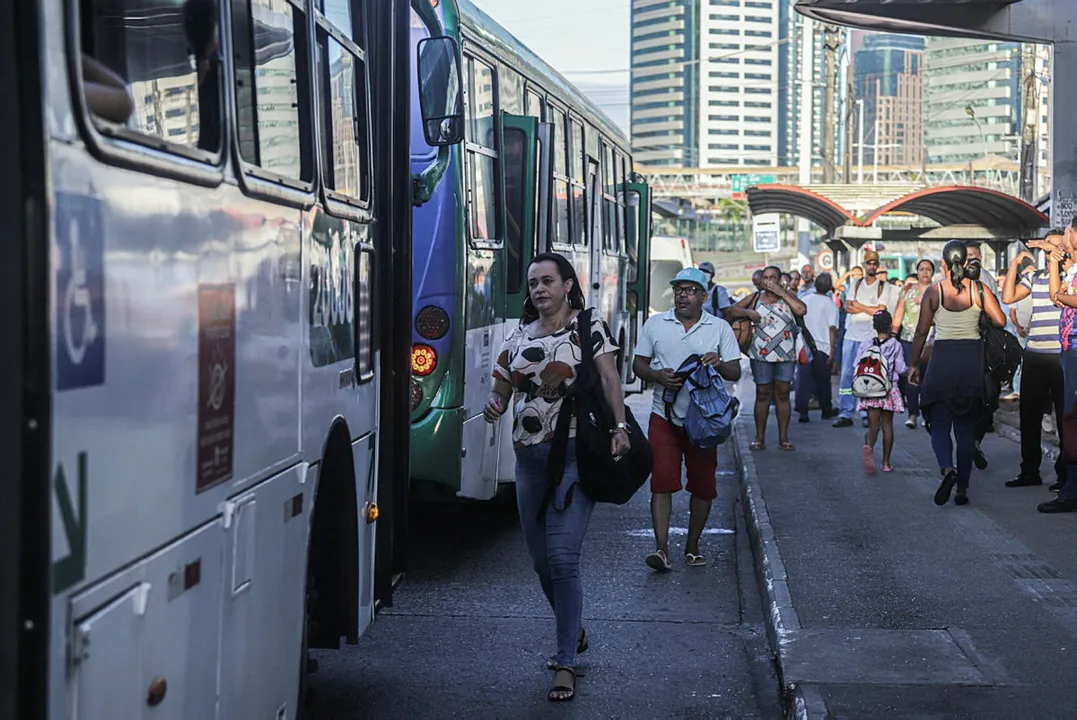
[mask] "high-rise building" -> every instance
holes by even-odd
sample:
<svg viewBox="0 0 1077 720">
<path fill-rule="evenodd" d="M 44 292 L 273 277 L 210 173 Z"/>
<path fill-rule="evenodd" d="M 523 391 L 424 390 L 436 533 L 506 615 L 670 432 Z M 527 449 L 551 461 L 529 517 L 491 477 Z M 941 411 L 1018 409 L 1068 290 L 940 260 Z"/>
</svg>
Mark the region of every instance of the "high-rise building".
<svg viewBox="0 0 1077 720">
<path fill-rule="evenodd" d="M 994 155 L 1013 157 L 1014 144 L 1020 134 L 1022 110 L 1021 75 L 1021 47 L 1019 43 L 933 37 L 926 40 L 924 66 L 924 119 L 927 162 L 931 164 L 966 163 Z"/>
<path fill-rule="evenodd" d="M 923 70 L 924 42 L 923 37 L 880 33 L 864 35 L 854 60 L 854 98 L 862 108 L 863 116 L 865 162 L 889 166 L 920 166 L 923 159 Z"/>
<path fill-rule="evenodd" d="M 636 161 L 652 167 L 768 167 L 799 164 L 800 74 L 804 21 L 793 9 L 793 0 L 634 0 L 632 7 L 631 137 Z M 833 133 L 837 149 L 843 122 L 830 120 L 824 106 L 826 79 L 825 33 L 822 25 L 814 22 L 810 40 L 813 44 L 812 163 L 821 164 L 826 133 Z M 834 108 L 841 89 L 840 73 L 834 72 Z"/>
<path fill-rule="evenodd" d="M 704 0 L 633 0 L 631 21 L 632 34 L 631 55 L 631 134 L 635 162 L 651 167 L 695 167 L 699 160 L 698 144 L 699 50 L 699 6 Z"/>
</svg>

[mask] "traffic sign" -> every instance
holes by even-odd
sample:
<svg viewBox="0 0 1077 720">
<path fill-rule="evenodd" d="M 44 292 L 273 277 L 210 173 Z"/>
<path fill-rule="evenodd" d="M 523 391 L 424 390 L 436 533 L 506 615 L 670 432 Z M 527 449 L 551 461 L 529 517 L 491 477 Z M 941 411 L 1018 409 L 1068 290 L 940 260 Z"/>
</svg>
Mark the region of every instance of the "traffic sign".
<svg viewBox="0 0 1077 720">
<path fill-rule="evenodd" d="M 754 251 L 758 253 L 769 253 L 778 252 L 781 246 L 780 233 L 780 217 L 776 214 L 757 215 L 753 219 L 753 241 Z"/>
<path fill-rule="evenodd" d="M 834 269 L 834 255 L 831 249 L 824 249 L 817 255 L 817 266 L 820 271 L 829 271 Z"/>
<path fill-rule="evenodd" d="M 734 193 L 740 193 L 745 192 L 748 187 L 766 184 L 773 184 L 776 179 L 774 175 L 746 174 L 736 174 L 731 176 L 731 191 Z"/>
</svg>

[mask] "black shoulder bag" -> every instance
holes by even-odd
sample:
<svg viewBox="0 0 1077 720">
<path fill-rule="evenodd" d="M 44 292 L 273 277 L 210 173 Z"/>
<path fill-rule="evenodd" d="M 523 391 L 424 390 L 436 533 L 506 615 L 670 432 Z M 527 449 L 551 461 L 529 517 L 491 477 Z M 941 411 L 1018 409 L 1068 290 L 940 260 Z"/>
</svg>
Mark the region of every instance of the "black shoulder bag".
<svg viewBox="0 0 1077 720">
<path fill-rule="evenodd" d="M 600 376 L 594 357 L 594 339 L 591 332 L 591 309 L 578 313 L 576 335 L 579 340 L 582 355 L 575 380 L 563 401 L 558 417 L 548 463 L 550 478 L 547 502 L 553 497 L 553 491 L 561 482 L 565 467 L 571 417 L 576 416 L 576 456 L 581 489 L 593 502 L 626 504 L 652 473 L 653 458 L 651 446 L 629 408 L 624 409 L 630 448 L 623 456 L 616 458 L 610 453 L 612 431 L 617 424 L 604 394 Z M 546 511 L 544 502 L 540 515 Z"/>
<path fill-rule="evenodd" d="M 982 282 L 977 282 L 979 292 L 981 312 L 979 320 L 979 332 L 983 341 L 984 353 L 985 371 L 994 383 L 996 388 L 1000 388 L 1011 380 L 1021 362 L 1022 350 L 1016 337 L 1002 328 L 994 326 L 987 315 L 985 305 L 985 296 Z"/>
</svg>

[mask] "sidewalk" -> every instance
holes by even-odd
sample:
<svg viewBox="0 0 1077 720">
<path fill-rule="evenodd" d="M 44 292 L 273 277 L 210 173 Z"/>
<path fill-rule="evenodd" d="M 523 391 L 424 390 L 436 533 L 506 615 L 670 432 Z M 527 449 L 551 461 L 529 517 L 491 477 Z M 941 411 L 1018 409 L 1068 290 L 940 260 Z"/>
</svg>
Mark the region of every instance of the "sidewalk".
<svg viewBox="0 0 1077 720">
<path fill-rule="evenodd" d="M 749 376 L 739 384 L 744 407 L 736 429 L 741 488 L 774 647 L 791 711 L 802 717 L 909 717 L 942 716 L 1018 718 L 1075 716 L 1071 669 L 1077 650 L 1077 515 L 1046 516 L 1036 513 L 1036 504 L 1052 497 L 1046 487 L 1013 489 L 1003 487 L 1019 465 L 1019 444 L 991 434 L 983 444 L 991 466 L 973 474 L 969 507 L 936 507 L 931 500 L 939 480 L 926 431 L 896 427 L 895 473 L 866 478 L 859 463 L 864 431 L 860 427 L 836 429 L 813 412 L 811 424 L 793 423 L 789 434 L 797 452 L 778 452 L 772 412 L 765 451 L 752 453 L 754 387 Z"/>
</svg>

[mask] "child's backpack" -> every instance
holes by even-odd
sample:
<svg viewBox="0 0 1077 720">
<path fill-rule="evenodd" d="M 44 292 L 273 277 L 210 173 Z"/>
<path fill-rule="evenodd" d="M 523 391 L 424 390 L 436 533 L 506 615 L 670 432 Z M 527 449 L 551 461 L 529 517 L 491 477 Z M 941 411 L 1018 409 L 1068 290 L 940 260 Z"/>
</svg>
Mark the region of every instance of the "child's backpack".
<svg viewBox="0 0 1077 720">
<path fill-rule="evenodd" d="M 873 343 L 857 360 L 857 365 L 852 385 L 852 392 L 855 397 L 865 399 L 877 399 L 886 398 L 891 391 L 892 385 L 887 361 L 880 342 L 877 337 Z"/>
</svg>

